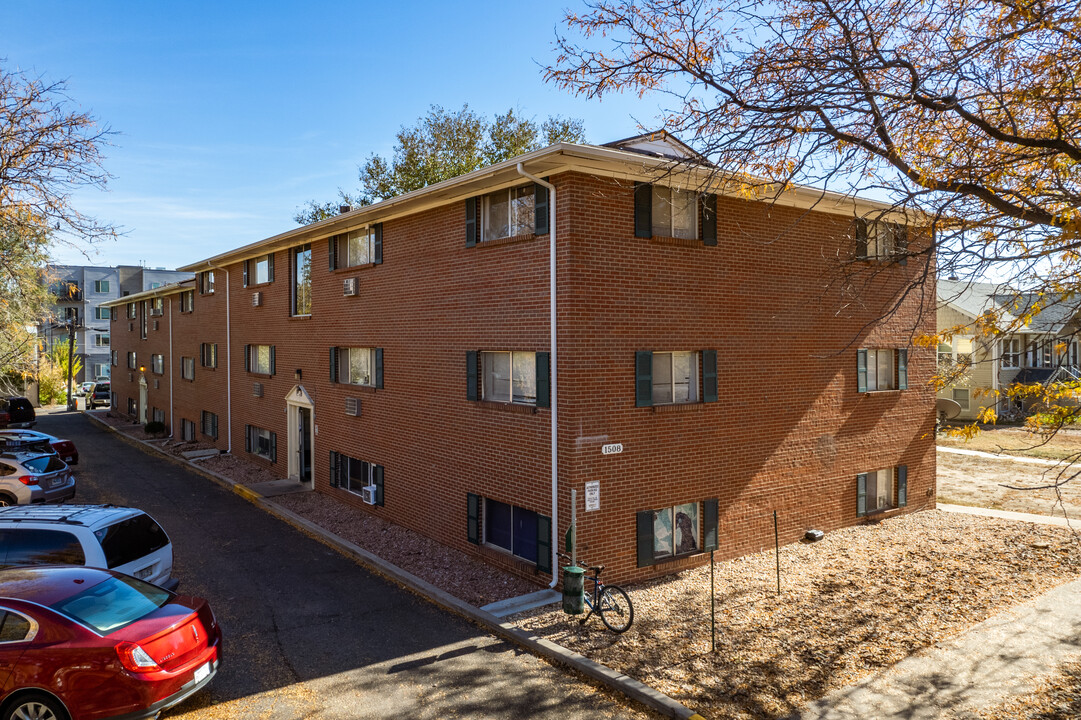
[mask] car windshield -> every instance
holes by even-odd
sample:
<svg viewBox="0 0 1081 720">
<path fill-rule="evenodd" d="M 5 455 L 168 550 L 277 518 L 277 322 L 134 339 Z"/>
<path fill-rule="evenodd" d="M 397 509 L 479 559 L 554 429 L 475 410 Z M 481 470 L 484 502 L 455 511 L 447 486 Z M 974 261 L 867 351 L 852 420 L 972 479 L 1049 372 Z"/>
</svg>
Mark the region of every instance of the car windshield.
<svg viewBox="0 0 1081 720">
<path fill-rule="evenodd" d="M 163 589 L 130 577 L 112 577 L 50 607 L 103 634 L 107 634 L 127 626 L 151 613 L 169 602 L 170 593 Z"/>
</svg>

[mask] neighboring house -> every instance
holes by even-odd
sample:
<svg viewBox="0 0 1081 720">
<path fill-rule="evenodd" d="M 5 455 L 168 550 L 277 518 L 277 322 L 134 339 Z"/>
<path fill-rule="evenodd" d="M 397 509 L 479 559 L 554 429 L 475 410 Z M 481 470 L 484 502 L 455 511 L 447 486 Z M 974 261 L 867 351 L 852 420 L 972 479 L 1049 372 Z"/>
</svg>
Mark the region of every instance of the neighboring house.
<svg viewBox="0 0 1081 720">
<path fill-rule="evenodd" d="M 75 339 L 77 354 L 83 361 L 83 369 L 73 382 L 110 377 L 110 317 L 105 302 L 131 294 L 141 292 L 192 277 L 192 273 L 137 266 L 106 267 L 55 265 L 48 268 L 51 287 L 57 300 L 52 321 L 41 325 L 38 333 L 50 348 L 54 343 L 68 343 L 68 329 L 65 323 L 73 316 L 76 322 Z"/>
<path fill-rule="evenodd" d="M 751 200 L 710 182 L 705 170 L 672 165 L 691 151 L 662 134 L 601 146 L 560 144 L 186 265 L 197 279 L 112 301 L 114 408 L 140 420 L 162 419 L 174 437 L 209 443 L 302 484 L 538 582 L 552 578 L 552 550 L 562 545 L 576 491 L 578 556 L 606 565 L 613 580 L 640 580 L 708 562 L 711 548 L 727 558 L 773 546 L 775 510 L 783 543 L 796 541 L 811 527 L 829 531 L 882 516 L 935 506 L 933 352 L 910 346 L 911 331 L 932 332 L 914 293 L 884 322 L 875 315 L 926 269 L 924 254 L 900 261 L 897 227 L 859 226 L 853 219 L 885 207 L 797 187 L 772 202 Z M 865 302 L 843 313 L 822 282 L 836 273 L 838 255 L 870 270 Z M 556 344 L 550 339 L 549 262 L 556 264 Z M 907 233 L 905 243 L 919 250 L 921 233 Z"/>
<path fill-rule="evenodd" d="M 1014 290 L 1006 284 L 971 282 L 939 278 L 937 285 L 938 302 L 937 325 L 939 331 L 960 327 L 966 328 L 938 346 L 938 361 L 945 371 L 957 369 L 959 377 L 938 393 L 938 397 L 954 399 L 963 408 L 957 419 L 975 420 L 983 408 L 993 407 L 999 415 L 1007 418 L 1022 415 L 1032 410 L 1035 403 L 1030 399 L 1009 398 L 1005 390 L 1013 383 L 1048 383 L 1081 379 L 1078 351 L 1077 304 Z M 1013 325 L 1016 329 L 1007 336 L 996 341 L 980 336 L 974 328 L 978 318 L 990 309 L 1001 314 L 1000 325 Z M 1035 310 L 1027 323 L 1020 320 Z"/>
</svg>

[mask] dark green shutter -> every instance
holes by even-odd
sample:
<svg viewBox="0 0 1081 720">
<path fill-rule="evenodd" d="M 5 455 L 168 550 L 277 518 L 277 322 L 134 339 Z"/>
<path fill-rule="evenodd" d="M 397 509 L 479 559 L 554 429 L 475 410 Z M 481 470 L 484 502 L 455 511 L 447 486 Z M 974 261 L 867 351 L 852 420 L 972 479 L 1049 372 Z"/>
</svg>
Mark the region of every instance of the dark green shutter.
<svg viewBox="0 0 1081 720">
<path fill-rule="evenodd" d="M 467 493 L 467 540 L 474 544 L 480 544 L 479 525 L 479 505 L 480 499 L 478 495 Z"/>
<path fill-rule="evenodd" d="M 701 228 L 701 233 L 703 245 L 708 246 L 717 246 L 717 199 L 715 194 L 703 194 L 702 199 Z"/>
<path fill-rule="evenodd" d="M 246 260 L 242 262 L 243 272 L 243 287 L 247 287 L 249 284 L 249 265 L 250 261 Z"/>
<path fill-rule="evenodd" d="M 857 352 L 857 368 L 858 392 L 867 392 L 867 368 L 868 354 L 866 349 L 859 349 Z"/>
<path fill-rule="evenodd" d="M 647 567 L 655 564 L 653 530 L 654 514 L 652 510 L 637 512 L 636 524 L 637 567 Z"/>
<path fill-rule="evenodd" d="M 472 247 L 476 245 L 477 241 L 478 217 L 478 204 L 479 198 L 474 197 L 466 200 L 466 216 L 465 220 L 466 242 L 466 247 Z"/>
<path fill-rule="evenodd" d="M 372 472 L 373 483 L 376 487 L 375 498 L 375 506 L 384 506 L 384 467 L 380 465 L 374 465 Z"/>
<path fill-rule="evenodd" d="M 333 271 L 337 269 L 338 265 L 338 246 L 339 234 L 328 238 L 328 248 L 329 270 Z"/>
<path fill-rule="evenodd" d="M 276 375 L 276 346 L 272 345 L 270 347 L 270 375 Z"/>
<path fill-rule="evenodd" d="M 868 255 L 868 232 L 869 224 L 867 220 L 860 218 L 855 221 L 856 244 L 855 255 L 857 259 L 866 259 Z"/>
<path fill-rule="evenodd" d="M 866 505 L 866 493 L 867 473 L 862 473 L 857 475 L 857 516 L 863 516 L 867 514 Z"/>
<path fill-rule="evenodd" d="M 330 383 L 338 383 L 338 355 L 339 347 L 331 347 L 329 351 Z"/>
<path fill-rule="evenodd" d="M 551 407 L 550 390 L 550 353 L 546 352 L 539 352 L 535 354 L 536 403 L 536 407 Z"/>
<path fill-rule="evenodd" d="M 250 372 L 251 370 L 251 345 L 244 345 L 244 367 L 245 371 Z"/>
<path fill-rule="evenodd" d="M 374 228 L 373 255 L 373 264 L 382 264 L 383 260 L 382 248 L 383 240 L 383 223 L 375 223 Z"/>
<path fill-rule="evenodd" d="M 907 349 L 899 349 L 897 352 L 898 389 L 903 390 L 908 390 L 907 356 Z"/>
<path fill-rule="evenodd" d="M 908 232 L 906 226 L 895 226 L 896 234 L 896 253 L 899 255 L 898 264 L 903 266 L 907 265 L 908 259 Z"/>
<path fill-rule="evenodd" d="M 252 429 L 250 425 L 245 425 L 244 436 L 245 434 L 245 451 L 251 454 L 252 450 Z"/>
<path fill-rule="evenodd" d="M 272 432 L 269 433 L 270 439 L 270 459 L 272 463 L 276 463 L 276 433 Z"/>
<path fill-rule="evenodd" d="M 274 254 L 268 254 L 268 282 L 273 282 L 275 274 L 274 271 Z"/>
<path fill-rule="evenodd" d="M 535 209 L 535 222 L 534 233 L 537 235 L 543 235 L 549 233 L 549 191 L 547 187 L 536 182 L 534 185 Z"/>
<path fill-rule="evenodd" d="M 329 483 L 331 487 L 338 487 L 339 482 L 338 479 L 339 453 L 335 451 L 330 451 L 329 456 Z"/>
<path fill-rule="evenodd" d="M 704 501 L 703 506 L 703 534 L 702 549 L 705 551 L 716 550 L 718 547 L 718 499 L 709 499 Z"/>
<path fill-rule="evenodd" d="M 647 407 L 652 406 L 652 351 L 636 351 L 635 371 L 636 375 L 635 385 L 636 391 L 636 407 Z"/>
<path fill-rule="evenodd" d="M 716 402 L 718 398 L 717 367 L 716 354 L 716 350 L 702 350 L 703 377 L 703 402 Z"/>
<path fill-rule="evenodd" d="M 652 184 L 636 182 L 634 188 L 634 215 L 635 237 L 652 238 Z"/>
<path fill-rule="evenodd" d="M 477 351 L 467 351 L 467 400 L 475 401 L 479 399 L 479 394 L 478 359 L 478 355 Z"/>
<path fill-rule="evenodd" d="M 551 518 L 538 514 L 537 517 L 537 539 L 536 537 L 537 556 L 536 567 L 538 572 L 545 573 L 552 573 L 552 567 L 551 563 L 552 555 L 552 545 Z"/>
<path fill-rule="evenodd" d="M 383 348 L 375 348 L 375 387 L 378 389 L 382 389 L 384 380 L 383 352 Z"/>
<path fill-rule="evenodd" d="M 907 466 L 902 465 L 897 467 L 897 507 L 903 507 L 907 506 Z"/>
</svg>

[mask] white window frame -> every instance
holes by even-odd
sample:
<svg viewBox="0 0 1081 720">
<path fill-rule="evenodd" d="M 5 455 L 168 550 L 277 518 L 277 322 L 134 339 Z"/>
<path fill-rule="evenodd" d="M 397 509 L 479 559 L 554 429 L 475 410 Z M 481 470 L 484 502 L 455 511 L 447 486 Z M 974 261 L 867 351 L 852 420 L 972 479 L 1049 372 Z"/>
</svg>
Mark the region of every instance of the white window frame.
<svg viewBox="0 0 1081 720">
<path fill-rule="evenodd" d="M 250 354 L 249 359 L 249 364 L 250 372 L 254 374 L 265 375 L 271 375 L 271 345 L 259 345 L 251 344 L 249 350 Z M 265 369 L 258 363 L 260 350 L 265 348 Z"/>
<path fill-rule="evenodd" d="M 654 351 L 652 355 L 651 378 L 651 396 L 653 405 L 664 405 L 691 404 L 699 402 L 700 397 L 699 386 L 699 353 L 695 351 Z M 677 381 L 675 370 L 676 356 L 689 357 L 690 361 L 691 374 L 687 379 L 687 398 L 677 400 L 677 388 L 685 383 Z M 657 370 L 659 360 L 662 364 L 666 355 L 668 360 L 668 383 L 657 383 L 658 375 Z M 658 395 L 658 388 L 663 388 L 667 384 L 668 394 Z"/>
<path fill-rule="evenodd" d="M 249 427 L 250 436 L 251 454 L 272 462 L 272 455 L 271 448 L 274 443 L 272 441 L 273 432 L 253 425 Z M 266 448 L 264 453 L 260 446 L 260 440 L 265 440 Z"/>
<path fill-rule="evenodd" d="M 111 352 L 111 362 L 113 366 L 118 366 L 118 350 L 114 349 Z"/>
<path fill-rule="evenodd" d="M 204 410 L 201 413 L 201 425 L 200 429 L 203 435 L 216 439 L 218 436 L 218 418 L 217 414 Z M 209 429 L 213 430 L 213 432 L 208 431 L 208 423 L 211 427 Z"/>
<path fill-rule="evenodd" d="M 341 347 L 338 350 L 338 383 L 369 387 L 374 387 L 376 382 L 376 357 L 375 348 Z M 366 355 L 368 366 L 368 382 L 361 382 L 353 379 L 351 361 L 355 355 L 359 361 Z"/>
<path fill-rule="evenodd" d="M 95 379 L 99 377 L 108 377 L 110 374 L 109 367 L 109 363 L 94 363 L 93 365 L 94 377 Z"/>
<path fill-rule="evenodd" d="M 1020 338 L 1013 337 L 1000 340 L 1001 367 L 1004 369 L 1020 369 L 1022 366 L 1024 355 Z"/>
<path fill-rule="evenodd" d="M 963 411 L 967 411 L 970 410 L 971 404 L 971 393 L 969 389 L 965 388 L 954 388 L 952 391 L 954 401 L 958 403 Z"/>
<path fill-rule="evenodd" d="M 898 390 L 897 355 L 897 350 L 892 348 L 883 348 L 873 349 L 867 348 L 867 392 Z M 881 370 L 887 370 L 889 374 L 885 380 L 881 376 Z"/>
<path fill-rule="evenodd" d="M 702 508 L 700 502 L 689 502 L 654 510 L 653 529 L 653 558 L 658 561 L 675 558 L 702 552 Z M 695 547 L 682 550 L 677 549 L 677 533 L 683 532 L 683 528 L 677 521 L 678 513 L 682 512 L 685 517 L 689 508 L 694 509 L 694 515 L 691 541 Z M 667 527 L 672 529 L 667 539 L 658 532 L 658 523 L 662 517 L 668 518 Z M 662 521 L 661 527 L 666 528 Z"/>
<path fill-rule="evenodd" d="M 181 418 L 181 439 L 188 442 L 195 441 L 196 437 L 196 424 L 190 420 Z"/>
<path fill-rule="evenodd" d="M 312 249 L 310 243 L 293 248 L 290 253 L 291 263 L 291 317 L 309 317 L 312 313 L 312 290 L 313 286 L 312 269 Z M 300 279 L 301 273 L 300 258 L 303 253 L 307 253 L 307 271 L 306 294 L 307 304 L 306 308 L 302 308 L 300 303 L 302 296 L 301 290 L 302 286 Z"/>
<path fill-rule="evenodd" d="M 265 284 L 270 282 L 270 255 L 266 254 L 256 258 L 251 261 L 251 274 L 250 285 L 256 285 Z"/>
<path fill-rule="evenodd" d="M 686 239 L 698 239 L 698 196 L 697 192 L 654 183 L 652 187 L 651 204 L 652 235 L 659 237 L 668 237 Z M 689 228 L 676 225 L 677 218 L 673 194 L 678 198 L 682 198 L 684 209 L 689 202 L 690 207 L 691 223 Z M 666 225 L 661 223 L 659 218 L 663 215 L 657 210 L 667 208 L 668 221 Z"/>
<path fill-rule="evenodd" d="M 194 309 L 194 302 L 195 290 L 185 290 L 180 295 L 180 313 L 191 313 Z"/>
<path fill-rule="evenodd" d="M 485 401 L 536 406 L 537 385 L 536 378 L 536 353 L 528 351 L 481 351 L 481 397 Z M 506 357 L 507 377 L 495 376 L 495 366 L 497 356 Z M 532 376 L 532 398 L 526 393 L 516 393 L 516 381 L 528 390 L 528 386 L 524 384 Z M 506 384 L 506 393 L 501 393 L 502 387 L 496 387 L 497 382 L 499 385 Z"/>
<path fill-rule="evenodd" d="M 536 205 L 535 188 L 533 184 L 506 188 L 483 196 L 480 203 L 481 241 L 497 240 L 509 237 L 535 235 L 535 209 Z M 492 229 L 492 221 L 493 203 L 506 200 L 507 206 L 507 234 L 495 235 Z M 517 204 L 521 206 L 527 219 L 518 218 L 517 223 L 514 217 Z"/>
<path fill-rule="evenodd" d="M 161 354 L 152 354 L 151 359 L 151 373 L 160 375 L 164 374 L 164 356 Z"/>
<path fill-rule="evenodd" d="M 110 343 L 110 335 L 106 333 L 99 333 L 95 335 L 95 347 L 109 347 Z"/>
<path fill-rule="evenodd" d="M 100 320 L 111 320 L 111 312 L 110 308 L 99 306 L 95 308 L 95 319 Z"/>
<path fill-rule="evenodd" d="M 213 270 L 201 272 L 199 281 L 200 293 L 206 295 L 214 294 L 215 290 L 215 274 Z"/>
<path fill-rule="evenodd" d="M 136 319 L 137 315 L 136 308 L 136 303 L 130 301 L 127 305 L 127 318 L 130 320 Z"/>
<path fill-rule="evenodd" d="M 130 369 L 137 369 L 138 366 L 137 361 L 137 355 L 135 351 L 129 351 L 127 354 L 127 367 Z"/>
<path fill-rule="evenodd" d="M 94 283 L 95 293 L 102 294 L 106 294 L 110 292 L 110 280 L 95 280 Z"/>
<path fill-rule="evenodd" d="M 890 467 L 866 473 L 865 498 L 865 509 L 867 515 L 896 508 L 896 468 Z M 879 483 L 887 483 L 885 496 L 879 488 Z M 878 504 L 881 498 L 885 498 L 885 504 L 881 505 Z M 875 492 L 871 493 L 873 487 Z"/>
<path fill-rule="evenodd" d="M 211 368 L 217 368 L 218 354 L 218 347 L 217 343 L 202 343 L 200 350 L 200 361 L 202 367 Z"/>
<path fill-rule="evenodd" d="M 345 237 L 344 267 L 355 267 L 373 264 L 375 260 L 375 225 L 370 226 L 349 232 Z"/>
<path fill-rule="evenodd" d="M 182 379 L 192 381 L 194 380 L 195 368 L 195 361 L 194 357 L 181 356 L 181 375 Z"/>
</svg>

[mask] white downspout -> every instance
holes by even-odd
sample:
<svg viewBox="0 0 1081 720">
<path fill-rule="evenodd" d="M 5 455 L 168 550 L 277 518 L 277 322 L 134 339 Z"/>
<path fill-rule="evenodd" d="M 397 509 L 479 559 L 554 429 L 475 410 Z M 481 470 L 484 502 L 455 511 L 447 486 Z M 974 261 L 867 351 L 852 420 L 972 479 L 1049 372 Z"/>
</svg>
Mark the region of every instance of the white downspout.
<svg viewBox="0 0 1081 720">
<path fill-rule="evenodd" d="M 225 287 L 226 291 L 226 352 L 227 358 L 226 363 L 227 395 L 227 453 L 231 454 L 232 448 L 231 400 L 231 335 L 230 312 L 230 284 L 229 271 L 224 268 L 226 275 Z"/>
<path fill-rule="evenodd" d="M 169 332 L 169 367 L 168 371 L 169 385 L 169 395 L 170 401 L 169 406 L 170 410 L 169 415 L 169 423 L 170 437 L 175 438 L 174 413 L 174 404 L 173 400 L 174 386 L 174 376 L 172 372 L 173 346 L 173 341 L 171 305 L 171 295 L 167 300 L 167 305 Z"/>
<path fill-rule="evenodd" d="M 551 380 L 550 386 L 551 398 L 551 503 L 552 525 L 551 557 L 552 579 L 549 587 L 553 589 L 559 580 L 558 565 L 558 465 L 557 432 L 558 428 L 557 377 L 556 286 L 556 191 L 555 186 L 526 172 L 520 161 L 517 165 L 517 172 L 522 176 L 548 189 L 549 193 L 549 242 L 550 346 L 551 360 L 550 364 Z"/>
</svg>

